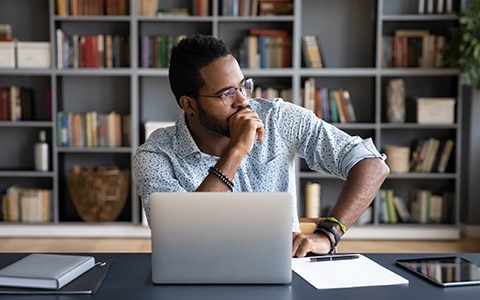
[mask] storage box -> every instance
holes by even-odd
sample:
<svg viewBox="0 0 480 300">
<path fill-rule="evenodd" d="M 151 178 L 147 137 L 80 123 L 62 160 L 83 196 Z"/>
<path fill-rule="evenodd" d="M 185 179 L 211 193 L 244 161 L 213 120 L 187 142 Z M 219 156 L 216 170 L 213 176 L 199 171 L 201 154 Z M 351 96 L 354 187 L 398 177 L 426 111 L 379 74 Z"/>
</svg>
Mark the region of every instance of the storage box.
<svg viewBox="0 0 480 300">
<path fill-rule="evenodd" d="M 420 124 L 454 124 L 455 101 L 456 102 L 454 98 L 417 98 L 417 122 Z"/>
<path fill-rule="evenodd" d="M 0 68 L 7 68 L 11 69 L 15 68 L 15 42 L 11 41 L 3 41 L 5 42 L 0 42 Z"/>
<path fill-rule="evenodd" d="M 17 68 L 51 68 L 51 59 L 50 55 L 51 51 L 50 42 L 17 42 Z"/>
</svg>

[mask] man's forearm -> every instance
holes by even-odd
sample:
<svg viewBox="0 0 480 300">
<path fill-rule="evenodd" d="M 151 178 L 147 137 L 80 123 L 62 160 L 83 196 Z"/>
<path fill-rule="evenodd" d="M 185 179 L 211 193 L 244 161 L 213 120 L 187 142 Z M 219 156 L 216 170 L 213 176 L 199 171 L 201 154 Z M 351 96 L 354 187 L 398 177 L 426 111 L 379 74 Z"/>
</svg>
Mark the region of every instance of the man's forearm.
<svg viewBox="0 0 480 300">
<path fill-rule="evenodd" d="M 389 169 L 383 160 L 376 158 L 366 158 L 359 162 L 351 169 L 341 193 L 337 201 L 329 214 L 342 222 L 347 229 L 356 222 L 356 221 L 368 207 L 374 199 L 380 187 L 389 174 Z"/>
</svg>

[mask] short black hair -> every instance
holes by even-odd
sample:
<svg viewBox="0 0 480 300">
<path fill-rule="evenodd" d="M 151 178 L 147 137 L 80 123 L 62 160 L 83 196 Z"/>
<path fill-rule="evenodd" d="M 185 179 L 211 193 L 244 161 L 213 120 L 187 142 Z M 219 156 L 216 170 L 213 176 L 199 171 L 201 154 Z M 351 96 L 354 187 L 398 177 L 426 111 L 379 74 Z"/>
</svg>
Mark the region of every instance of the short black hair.
<svg viewBox="0 0 480 300">
<path fill-rule="evenodd" d="M 195 34 L 184 38 L 171 50 L 171 54 L 169 68 L 169 78 L 171 90 L 175 96 L 178 104 L 180 97 L 184 95 L 193 97 L 197 97 L 199 89 L 204 85 L 204 81 L 199 72 L 200 69 L 208 65 L 219 58 L 232 54 L 232 53 L 223 41 L 210 35 Z"/>
</svg>

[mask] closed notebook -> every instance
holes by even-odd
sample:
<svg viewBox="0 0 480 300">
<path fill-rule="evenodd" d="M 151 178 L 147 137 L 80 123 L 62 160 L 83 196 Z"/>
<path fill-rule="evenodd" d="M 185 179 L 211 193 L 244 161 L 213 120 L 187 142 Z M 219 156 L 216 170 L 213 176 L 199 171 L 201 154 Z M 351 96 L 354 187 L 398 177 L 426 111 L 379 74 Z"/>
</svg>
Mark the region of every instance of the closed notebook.
<svg viewBox="0 0 480 300">
<path fill-rule="evenodd" d="M 0 286 L 35 288 L 54 289 L 59 289 L 67 284 L 90 269 L 95 266 L 95 261 L 94 257 L 90 256 L 64 255 L 60 254 L 30 254 L 0 270 Z"/>
</svg>

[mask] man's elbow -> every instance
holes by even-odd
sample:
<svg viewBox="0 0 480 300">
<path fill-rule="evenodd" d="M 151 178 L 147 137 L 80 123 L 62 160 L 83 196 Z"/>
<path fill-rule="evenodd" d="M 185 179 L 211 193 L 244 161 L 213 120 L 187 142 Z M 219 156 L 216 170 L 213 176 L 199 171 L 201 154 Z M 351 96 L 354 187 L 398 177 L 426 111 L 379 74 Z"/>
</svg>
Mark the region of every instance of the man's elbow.
<svg viewBox="0 0 480 300">
<path fill-rule="evenodd" d="M 376 181 L 382 182 L 388 177 L 390 173 L 390 169 L 383 159 L 379 158 L 365 158 L 356 164 L 353 169 L 356 176 L 364 176 L 366 175 L 371 178 L 375 178 Z"/>
<path fill-rule="evenodd" d="M 390 169 L 383 159 L 377 159 L 375 160 L 377 165 L 378 173 L 377 173 L 380 178 L 382 182 L 388 177 L 390 173 Z"/>
</svg>

